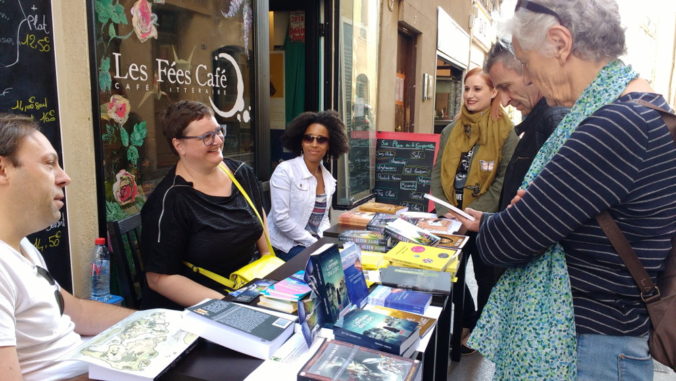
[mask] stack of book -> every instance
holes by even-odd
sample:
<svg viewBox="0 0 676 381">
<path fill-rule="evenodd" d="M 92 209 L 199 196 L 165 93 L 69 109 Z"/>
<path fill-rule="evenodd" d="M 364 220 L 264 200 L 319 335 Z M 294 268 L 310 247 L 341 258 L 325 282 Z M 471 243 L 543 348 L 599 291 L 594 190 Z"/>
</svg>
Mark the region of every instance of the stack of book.
<svg viewBox="0 0 676 381">
<path fill-rule="evenodd" d="M 305 270 L 300 270 L 289 277 L 270 286 L 260 292 L 258 305 L 269 308 L 289 313 L 293 313 L 297 311 L 298 302 L 307 296 L 311 291 L 311 289 L 304 279 Z"/>
<path fill-rule="evenodd" d="M 436 322 L 436 319 L 418 314 L 408 312 L 397 309 L 376 305 L 367 304 L 364 308 L 366 310 L 372 311 L 377 313 L 401 319 L 412 321 L 418 324 L 420 329 L 419 333 L 421 337 L 425 336 L 434 326 Z"/>
<path fill-rule="evenodd" d="M 414 313 L 419 314 L 424 314 L 426 309 L 431 303 L 432 295 L 425 292 L 395 288 L 383 285 L 378 285 L 370 294 L 367 301 L 372 304 Z"/>
<path fill-rule="evenodd" d="M 354 380 L 419 381 L 422 376 L 420 361 L 383 352 L 344 342 L 332 340 L 324 343 L 313 356 L 302 368 L 298 374 L 297 379 L 299 381 Z"/>
<path fill-rule="evenodd" d="M 418 268 L 446 272 L 453 274 L 458 271 L 460 249 L 440 247 L 433 247 L 406 242 L 400 242 L 387 253 L 385 257 L 392 265 L 396 266 Z"/>
<path fill-rule="evenodd" d="M 415 351 L 416 345 L 420 338 L 419 323 L 363 309 L 356 309 L 349 312 L 335 323 L 333 330 L 336 339 L 342 341 L 398 355 L 409 356 Z"/>
<path fill-rule="evenodd" d="M 393 242 L 392 238 L 382 233 L 366 230 L 347 230 L 339 233 L 339 240 L 342 242 L 353 242 L 358 245 L 361 249 L 371 251 L 382 252 L 386 252 L 393 247 Z"/>
<path fill-rule="evenodd" d="M 419 227 L 403 219 L 400 218 L 386 224 L 385 229 L 385 233 L 398 241 L 411 242 L 424 245 L 435 246 L 441 239 L 435 235 L 430 233 L 426 230 Z"/>
</svg>

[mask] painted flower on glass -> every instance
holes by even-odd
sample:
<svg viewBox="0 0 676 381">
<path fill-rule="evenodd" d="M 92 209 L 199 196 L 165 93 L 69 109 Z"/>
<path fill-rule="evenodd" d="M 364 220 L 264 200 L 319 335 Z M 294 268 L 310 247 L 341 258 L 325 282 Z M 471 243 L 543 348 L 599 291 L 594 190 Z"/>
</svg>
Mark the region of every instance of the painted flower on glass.
<svg viewBox="0 0 676 381">
<path fill-rule="evenodd" d="M 147 0 L 138 0 L 132 7 L 130 11 L 132 16 L 132 24 L 135 32 L 138 38 L 142 43 L 151 38 L 157 39 L 157 31 L 153 22 L 155 18 L 152 12 L 151 5 Z"/>
<path fill-rule="evenodd" d="M 135 176 L 128 172 L 124 168 L 116 174 L 116 181 L 113 185 L 112 189 L 115 200 L 121 205 L 126 205 L 134 202 L 138 194 L 138 188 L 135 180 Z"/>
<path fill-rule="evenodd" d="M 130 111 L 130 102 L 125 97 L 116 94 L 111 96 L 110 100 L 107 105 L 107 115 L 121 126 L 127 121 Z"/>
</svg>

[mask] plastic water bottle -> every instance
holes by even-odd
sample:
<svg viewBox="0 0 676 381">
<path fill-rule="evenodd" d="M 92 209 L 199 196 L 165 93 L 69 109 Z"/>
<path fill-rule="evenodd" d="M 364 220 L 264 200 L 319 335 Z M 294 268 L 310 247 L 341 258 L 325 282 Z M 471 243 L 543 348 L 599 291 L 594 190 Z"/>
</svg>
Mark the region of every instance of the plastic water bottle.
<svg viewBox="0 0 676 381">
<path fill-rule="evenodd" d="M 95 239 L 92 268 L 91 273 L 92 286 L 91 287 L 91 299 L 103 301 L 110 297 L 110 254 L 106 246 L 106 239 L 100 237 Z"/>
</svg>

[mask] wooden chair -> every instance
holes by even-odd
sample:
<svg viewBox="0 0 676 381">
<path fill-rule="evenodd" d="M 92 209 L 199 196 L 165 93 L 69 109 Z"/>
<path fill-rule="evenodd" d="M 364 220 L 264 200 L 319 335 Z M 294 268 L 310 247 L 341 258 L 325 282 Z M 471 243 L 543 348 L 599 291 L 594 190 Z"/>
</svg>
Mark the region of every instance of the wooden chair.
<svg viewBox="0 0 676 381">
<path fill-rule="evenodd" d="M 141 230 L 141 217 L 139 213 L 125 218 L 118 221 L 108 222 L 108 232 L 112 249 L 111 260 L 116 272 L 121 295 L 124 299 L 124 305 L 131 308 L 139 309 L 142 297 L 142 291 L 146 284 L 145 273 L 143 269 L 143 265 L 140 248 Z"/>
</svg>

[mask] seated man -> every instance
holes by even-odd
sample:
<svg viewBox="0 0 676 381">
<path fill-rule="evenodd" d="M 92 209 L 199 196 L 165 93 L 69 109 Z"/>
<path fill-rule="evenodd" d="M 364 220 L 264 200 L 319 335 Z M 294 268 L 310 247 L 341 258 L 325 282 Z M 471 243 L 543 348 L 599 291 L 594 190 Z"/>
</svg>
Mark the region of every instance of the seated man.
<svg viewBox="0 0 676 381">
<path fill-rule="evenodd" d="M 133 311 L 119 307 L 77 298 L 59 287 L 46 269 L 45 262 L 38 250 L 27 240 L 27 235 L 45 228 L 60 219 L 64 196 L 63 188 L 70 183 L 70 178 L 59 165 L 57 153 L 44 135 L 38 131 L 38 124 L 28 117 L 0 113 L 0 379 L 5 380 L 42 380 L 65 379 L 85 373 L 87 368 L 85 363 L 69 361 L 61 362 L 56 360 L 81 342 L 80 335 L 95 335 L 128 315 Z"/>
</svg>

